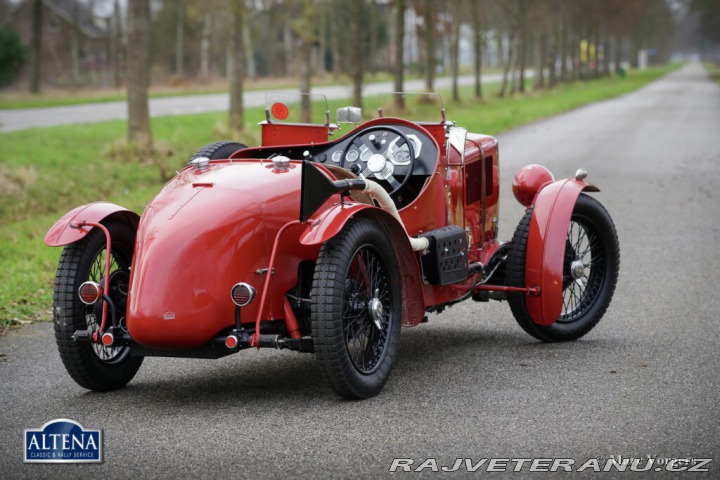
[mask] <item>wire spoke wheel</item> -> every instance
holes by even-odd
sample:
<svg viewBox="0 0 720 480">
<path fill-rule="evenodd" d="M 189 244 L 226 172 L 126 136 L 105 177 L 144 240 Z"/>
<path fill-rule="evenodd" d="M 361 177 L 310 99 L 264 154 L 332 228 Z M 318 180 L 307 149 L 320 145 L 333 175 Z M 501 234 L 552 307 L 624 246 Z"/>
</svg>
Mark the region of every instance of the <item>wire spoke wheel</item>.
<svg viewBox="0 0 720 480">
<path fill-rule="evenodd" d="M 396 274 L 398 266 L 386 234 L 372 221 L 365 219 L 351 219 L 340 233 L 323 245 L 318 258 L 313 281 L 311 312 L 311 326 L 315 353 L 324 374 L 338 394 L 344 397 L 354 399 L 371 397 L 378 394 L 388 379 L 397 350 L 402 316 L 400 283 Z"/>
<path fill-rule="evenodd" d="M 378 255 L 371 246 L 365 245 L 354 255 L 347 274 L 346 287 L 343 305 L 343 328 L 345 343 L 350 359 L 357 370 L 365 374 L 372 373 L 380 364 L 387 345 L 387 333 L 390 322 L 390 298 L 388 274 Z M 376 306 L 377 316 L 370 310 L 372 306 Z"/>
<path fill-rule="evenodd" d="M 575 340 L 588 333 L 599 321 L 606 311 L 613 296 L 618 276 L 620 256 L 617 234 L 611 218 L 602 205 L 591 197 L 581 194 L 578 198 L 571 217 L 566 240 L 563 267 L 562 313 L 552 325 L 541 326 L 533 322 L 526 308 L 526 295 L 522 293 L 508 293 L 508 301 L 513 314 L 518 323 L 527 333 L 543 341 L 552 342 Z M 506 285 L 525 287 L 525 269 L 529 231 L 534 207 L 530 207 L 515 231 L 506 263 Z"/>
<path fill-rule="evenodd" d="M 599 293 L 603 284 L 605 275 L 605 255 L 598 233 L 593 229 L 592 224 L 582 217 L 576 216 L 571 220 L 568 231 L 563 272 L 563 306 L 561 315 L 557 322 L 562 323 L 570 323 L 579 319 L 591 308 Z"/>
<path fill-rule="evenodd" d="M 121 346 L 115 347 L 109 347 L 101 343 L 92 343 L 91 346 L 94 353 L 102 362 L 113 363 L 120 361 L 129 354 L 129 348 Z M 92 281 L 104 285 L 105 269 L 105 258 L 107 250 L 104 246 L 95 256 L 91 266 L 87 281 Z M 95 305 L 85 305 L 85 319 L 88 330 L 99 331 L 102 318 L 102 303 L 100 301 Z M 117 306 L 126 304 L 127 296 L 127 288 L 118 292 L 117 285 L 113 285 L 111 280 L 110 293 L 111 297 Z M 129 265 L 126 264 L 121 267 L 118 261 L 116 254 L 111 254 L 110 269 L 110 274 L 112 279 L 114 273 L 120 271 L 129 271 Z M 125 298 L 118 298 L 119 295 Z"/>
<path fill-rule="evenodd" d="M 79 286 L 86 281 L 91 281 L 104 285 L 105 279 L 106 239 L 102 231 L 94 227 L 83 239 L 64 247 L 60 260 L 55 281 L 53 319 L 57 346 L 66 369 L 78 385 L 91 390 L 104 391 L 120 388 L 132 380 L 144 358 L 131 355 L 130 346 L 108 347 L 99 343 L 76 342 L 72 335 L 79 330 L 99 331 L 102 318 L 102 301 L 90 306 L 81 302 L 78 293 Z M 120 323 L 124 322 L 130 269 L 135 239 L 135 230 L 125 222 L 109 220 L 105 224 L 112 238 L 111 264 L 108 291 L 104 293 L 113 300 Z"/>
</svg>

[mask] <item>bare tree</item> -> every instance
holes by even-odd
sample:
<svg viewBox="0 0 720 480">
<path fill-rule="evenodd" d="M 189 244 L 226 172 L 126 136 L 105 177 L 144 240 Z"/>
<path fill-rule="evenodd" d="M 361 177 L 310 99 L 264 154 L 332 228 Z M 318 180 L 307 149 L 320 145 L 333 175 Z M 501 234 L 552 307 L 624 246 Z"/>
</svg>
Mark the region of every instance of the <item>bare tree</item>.
<svg viewBox="0 0 720 480">
<path fill-rule="evenodd" d="M 208 12 L 206 12 L 203 17 L 203 25 L 200 48 L 200 74 L 203 79 L 208 79 L 210 72 L 210 39 L 212 24 L 212 15 Z"/>
<path fill-rule="evenodd" d="M 184 48 L 185 26 L 185 0 L 176 0 L 176 20 L 175 24 L 176 28 L 175 43 L 175 74 L 182 76 L 184 73 Z"/>
<path fill-rule="evenodd" d="M 426 64 L 425 68 L 426 80 L 426 90 L 431 93 L 434 89 L 434 84 L 436 64 L 435 55 L 435 0 L 425 0 L 423 7 L 424 7 L 425 46 L 425 56 Z"/>
<path fill-rule="evenodd" d="M 451 3 L 452 11 L 452 19 L 451 32 L 452 34 L 450 50 L 452 95 L 452 99 L 456 101 L 460 100 L 458 80 L 459 74 L 459 52 L 461 21 L 461 0 L 456 0 Z"/>
<path fill-rule="evenodd" d="M 112 20 L 112 31 L 110 39 L 110 56 L 112 64 L 114 86 L 118 89 L 121 85 L 121 69 L 120 64 L 121 60 L 122 40 L 122 20 L 120 12 L 119 0 L 114 0 Z"/>
<path fill-rule="evenodd" d="M 150 64 L 150 32 L 151 26 L 149 0 L 129 0 L 128 7 L 128 50 L 133 53 L 128 56 L 128 141 L 139 146 L 143 150 L 152 150 L 152 137 L 148 109 L 148 95 Z"/>
<path fill-rule="evenodd" d="M 313 51 L 318 41 L 318 37 L 315 31 L 315 27 L 317 23 L 317 12 L 313 0 L 303 0 L 301 11 L 298 19 L 292 23 L 293 32 L 300 42 L 298 59 L 300 76 L 300 83 L 299 88 L 301 93 L 306 94 L 310 94 L 313 67 L 312 65 Z M 303 122 L 307 123 L 311 123 L 311 104 L 309 95 L 301 95 L 301 117 Z"/>
<path fill-rule="evenodd" d="M 232 0 L 232 12 L 233 28 L 231 38 L 231 52 L 232 62 L 230 76 L 230 129 L 236 132 L 242 131 L 244 127 L 243 89 L 245 56 L 244 47 L 244 36 L 243 32 L 244 26 L 244 0 Z"/>
<path fill-rule="evenodd" d="M 364 10 L 364 0 L 351 0 L 350 11 L 352 21 L 350 26 L 351 36 L 355 43 L 347 46 L 350 52 L 350 73 L 353 85 L 353 105 L 362 108 L 363 103 L 362 94 L 362 89 L 365 66 L 365 34 L 363 26 Z"/>
<path fill-rule="evenodd" d="M 42 0 L 33 0 L 32 5 L 32 37 L 30 83 L 29 90 L 33 93 L 39 93 L 41 89 L 42 67 L 42 41 L 43 31 Z"/>
<path fill-rule="evenodd" d="M 480 15 L 480 4 L 479 0 L 470 0 L 471 7 L 470 10 L 472 21 L 473 34 L 474 80 L 474 94 L 476 98 L 482 98 L 481 71 L 482 66 L 483 30 Z"/>
<path fill-rule="evenodd" d="M 405 11 L 406 9 L 405 0 L 396 0 L 395 9 L 395 58 L 394 81 L 394 88 L 395 92 L 403 92 L 404 70 L 404 48 L 405 26 Z M 394 98 L 394 103 L 397 108 L 403 109 L 405 105 L 404 98 L 402 94 L 396 94 Z"/>
<path fill-rule="evenodd" d="M 71 40 L 71 72 L 72 88 L 77 89 L 80 85 L 80 7 L 77 0 L 72 0 L 71 23 L 70 42 Z"/>
</svg>

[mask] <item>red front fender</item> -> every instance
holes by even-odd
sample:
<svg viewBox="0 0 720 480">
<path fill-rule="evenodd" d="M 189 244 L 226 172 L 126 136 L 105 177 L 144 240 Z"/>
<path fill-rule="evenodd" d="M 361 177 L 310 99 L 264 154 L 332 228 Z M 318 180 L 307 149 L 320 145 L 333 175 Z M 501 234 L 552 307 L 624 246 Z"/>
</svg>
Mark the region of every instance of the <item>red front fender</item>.
<svg viewBox="0 0 720 480">
<path fill-rule="evenodd" d="M 416 254 L 412 250 L 405 229 L 394 217 L 385 211 L 376 207 L 365 204 L 352 204 L 350 205 L 335 205 L 323 212 L 318 216 L 308 221 L 308 227 L 300 236 L 300 243 L 304 245 L 317 245 L 329 240 L 340 232 L 347 222 L 353 217 L 364 217 L 369 218 L 378 224 L 385 232 L 391 243 L 400 271 L 396 273 L 400 277 L 403 301 L 403 326 L 415 326 L 423 320 L 425 311 L 424 289 Z"/>
<path fill-rule="evenodd" d="M 139 216 L 135 213 L 125 208 L 109 202 L 96 202 L 77 207 L 64 215 L 51 227 L 45 237 L 45 243 L 49 246 L 64 246 L 75 242 L 81 239 L 91 231 L 92 227 L 87 226 L 80 228 L 70 228 L 70 224 L 77 224 L 83 221 L 98 223 L 111 216 L 116 216 L 127 222 L 136 229 L 139 222 Z"/>
<path fill-rule="evenodd" d="M 534 322 L 542 326 L 550 325 L 558 319 L 562 311 L 563 297 L 563 267 L 567 234 L 572 213 L 578 197 L 582 191 L 600 191 L 597 187 L 582 180 L 573 178 L 556 181 L 545 186 L 535 197 L 534 209 L 530 225 L 527 247 L 525 279 L 527 287 L 540 287 L 540 294 L 536 296 L 528 295 L 526 304 L 529 315 Z"/>
</svg>

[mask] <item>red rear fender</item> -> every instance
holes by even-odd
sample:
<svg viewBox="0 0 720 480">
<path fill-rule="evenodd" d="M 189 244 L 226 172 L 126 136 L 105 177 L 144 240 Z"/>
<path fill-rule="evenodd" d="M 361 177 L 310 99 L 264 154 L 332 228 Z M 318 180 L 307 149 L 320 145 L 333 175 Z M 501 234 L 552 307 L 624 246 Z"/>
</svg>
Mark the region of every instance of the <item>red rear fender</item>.
<svg viewBox="0 0 720 480">
<path fill-rule="evenodd" d="M 555 181 L 542 188 L 535 198 L 534 209 L 530 226 L 527 248 L 525 277 L 527 287 L 541 287 L 539 296 L 527 295 L 527 309 L 533 321 L 539 325 L 546 326 L 556 321 L 561 314 L 563 298 L 563 266 L 567 234 L 573 209 L 578 197 L 582 191 L 600 191 L 596 186 L 575 178 Z"/>
<path fill-rule="evenodd" d="M 418 324 L 423 320 L 425 309 L 424 289 L 416 254 L 412 250 L 405 229 L 392 215 L 381 209 L 365 204 L 353 204 L 349 205 L 334 205 L 308 221 L 308 225 L 305 230 L 300 236 L 300 243 L 304 245 L 316 245 L 321 244 L 329 240 L 339 233 L 350 219 L 354 217 L 366 217 L 377 223 L 385 232 L 391 243 L 394 255 L 397 260 L 399 271 L 397 272 L 401 285 L 403 301 L 403 326 L 413 326 Z"/>
<path fill-rule="evenodd" d="M 105 219 L 111 217 L 116 217 L 128 223 L 136 230 L 139 222 L 139 216 L 135 213 L 125 208 L 115 204 L 107 202 L 97 202 L 80 206 L 72 210 L 59 219 L 51 228 L 45 236 L 45 243 L 49 246 L 63 246 L 76 242 L 81 239 L 91 231 L 93 227 L 71 228 L 71 224 L 78 224 L 84 221 L 89 222 L 101 223 Z"/>
</svg>

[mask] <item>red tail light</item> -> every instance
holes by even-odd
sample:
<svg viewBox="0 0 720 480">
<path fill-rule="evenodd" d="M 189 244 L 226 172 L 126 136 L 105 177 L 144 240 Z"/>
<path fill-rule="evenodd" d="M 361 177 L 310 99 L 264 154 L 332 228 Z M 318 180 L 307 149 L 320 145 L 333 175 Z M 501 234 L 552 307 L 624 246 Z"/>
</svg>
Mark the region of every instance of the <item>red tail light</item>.
<svg viewBox="0 0 720 480">
<path fill-rule="evenodd" d="M 256 293 L 254 288 L 250 285 L 246 283 L 241 282 L 233 286 L 231 293 L 231 297 L 234 304 L 240 307 L 246 306 L 248 304 L 254 299 Z"/>
<path fill-rule="evenodd" d="M 81 301 L 86 304 L 91 305 L 95 303 L 102 298 L 103 293 L 100 285 L 94 282 L 89 281 L 84 283 L 80 286 L 78 291 L 79 295 Z"/>
<path fill-rule="evenodd" d="M 102 343 L 106 346 L 111 346 L 114 342 L 114 336 L 110 333 L 106 333 L 101 336 Z"/>
<path fill-rule="evenodd" d="M 239 341 L 236 335 L 230 335 L 225 339 L 225 344 L 228 349 L 232 349 L 238 346 Z"/>
</svg>

